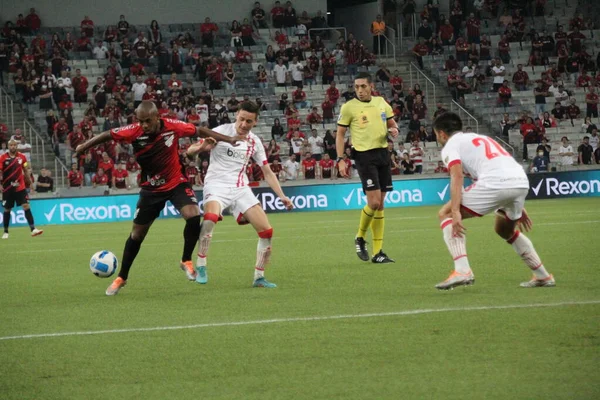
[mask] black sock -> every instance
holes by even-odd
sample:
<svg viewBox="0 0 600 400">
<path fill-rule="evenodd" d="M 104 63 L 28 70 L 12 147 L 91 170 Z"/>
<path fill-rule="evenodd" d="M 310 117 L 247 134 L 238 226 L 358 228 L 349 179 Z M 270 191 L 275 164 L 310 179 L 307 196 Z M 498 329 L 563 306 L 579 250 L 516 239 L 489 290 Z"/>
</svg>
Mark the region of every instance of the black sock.
<svg viewBox="0 0 600 400">
<path fill-rule="evenodd" d="M 32 213 L 30 209 L 26 209 L 28 210 L 25 210 L 25 216 L 28 223 L 31 231 L 32 231 L 35 229 L 34 220 Z"/>
<path fill-rule="evenodd" d="M 193 252 L 198 242 L 200 235 L 201 227 L 200 220 L 200 216 L 195 216 L 187 220 L 183 233 L 184 239 L 184 245 L 182 258 L 182 262 L 191 261 Z"/>
<path fill-rule="evenodd" d="M 142 242 L 139 242 L 131 238 L 131 235 L 127 240 L 125 244 L 122 261 L 121 268 L 118 276 L 125 280 L 127 280 L 130 269 L 140 249 Z"/>
<path fill-rule="evenodd" d="M 8 234 L 8 230 L 10 222 L 11 215 L 10 212 L 5 210 L 3 213 L 3 220 L 4 232 Z"/>
</svg>

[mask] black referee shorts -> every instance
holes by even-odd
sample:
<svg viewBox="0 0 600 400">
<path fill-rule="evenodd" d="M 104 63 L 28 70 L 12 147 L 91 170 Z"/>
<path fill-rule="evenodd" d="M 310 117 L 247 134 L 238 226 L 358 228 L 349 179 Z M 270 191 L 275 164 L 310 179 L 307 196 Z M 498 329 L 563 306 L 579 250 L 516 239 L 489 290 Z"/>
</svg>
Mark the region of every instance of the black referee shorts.
<svg viewBox="0 0 600 400">
<path fill-rule="evenodd" d="M 182 183 L 169 191 L 160 192 L 141 189 L 139 199 L 137 204 L 133 223 L 140 225 L 147 225 L 154 221 L 159 215 L 164 208 L 167 201 L 171 202 L 175 208 L 179 211 L 186 205 L 199 205 L 195 193 L 192 188 L 188 183 Z"/>
<path fill-rule="evenodd" d="M 381 148 L 364 151 L 354 151 L 356 167 L 360 177 L 364 192 L 368 191 L 377 190 L 384 192 L 388 192 L 393 190 L 393 186 L 392 179 L 390 159 L 387 148 Z"/>
<path fill-rule="evenodd" d="M 14 208 L 15 204 L 18 206 L 29 203 L 29 199 L 28 195 L 27 190 L 16 191 L 11 189 L 3 193 L 2 198 L 2 206 L 6 209 L 10 209 Z"/>
</svg>

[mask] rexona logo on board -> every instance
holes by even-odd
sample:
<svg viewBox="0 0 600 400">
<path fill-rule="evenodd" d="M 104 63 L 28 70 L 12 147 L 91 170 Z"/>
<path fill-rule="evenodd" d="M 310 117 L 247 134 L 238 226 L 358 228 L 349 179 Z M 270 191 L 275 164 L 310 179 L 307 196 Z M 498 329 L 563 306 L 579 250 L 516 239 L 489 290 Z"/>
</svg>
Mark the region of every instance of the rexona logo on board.
<svg viewBox="0 0 600 400">
<path fill-rule="evenodd" d="M 421 190 L 417 189 L 409 190 L 408 188 L 403 190 L 395 190 L 386 193 L 385 200 L 384 199 L 385 204 L 414 203 L 423 203 L 423 196 Z M 360 205 L 367 205 L 367 197 L 362 189 L 352 189 L 348 195 L 343 197 L 344 203 L 348 206 L 353 204 Z"/>
<path fill-rule="evenodd" d="M 129 205 L 114 205 L 104 206 L 82 207 L 77 207 L 69 203 L 63 203 L 55 205 L 48 213 L 44 213 L 47 223 L 66 222 L 101 221 L 125 219 L 131 218 L 132 212 Z"/>
<path fill-rule="evenodd" d="M 307 195 L 303 195 L 289 196 L 296 210 L 308 209 L 315 210 L 322 209 L 326 209 L 329 207 L 327 195 L 323 194 L 311 194 Z M 256 197 L 260 202 L 264 210 L 270 211 L 271 210 L 285 210 L 285 206 L 281 200 L 274 194 L 269 192 L 258 193 Z"/>
<path fill-rule="evenodd" d="M 600 180 L 561 181 L 559 179 L 552 177 L 542 178 L 536 186 L 532 186 L 531 189 L 533 193 L 536 197 L 557 196 L 573 196 L 600 193 Z"/>
</svg>

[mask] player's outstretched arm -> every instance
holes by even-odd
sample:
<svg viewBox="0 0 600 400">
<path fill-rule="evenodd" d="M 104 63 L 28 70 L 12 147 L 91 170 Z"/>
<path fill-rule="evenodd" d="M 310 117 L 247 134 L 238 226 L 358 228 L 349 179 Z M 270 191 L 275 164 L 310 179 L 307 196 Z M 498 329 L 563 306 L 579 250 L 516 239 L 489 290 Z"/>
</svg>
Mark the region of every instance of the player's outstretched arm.
<svg viewBox="0 0 600 400">
<path fill-rule="evenodd" d="M 187 149 L 186 153 L 188 157 L 193 157 L 200 153 L 210 151 L 217 143 L 216 139 L 210 137 L 193 144 Z"/>
<path fill-rule="evenodd" d="M 245 137 L 237 136 L 237 135 L 232 137 L 224 135 L 203 127 L 197 126 L 196 129 L 197 134 L 202 138 L 212 138 L 216 140 L 216 141 L 220 141 L 228 143 L 236 147 L 240 141 L 245 141 L 246 139 Z"/>
<path fill-rule="evenodd" d="M 112 135 L 111 137 L 110 131 L 105 131 L 96 136 L 82 144 L 78 145 L 75 151 L 78 156 L 84 153 L 89 149 L 94 147 L 98 145 L 112 140 Z"/>
<path fill-rule="evenodd" d="M 285 195 L 282 189 L 277 176 L 273 172 L 268 164 L 261 167 L 265 180 L 281 200 L 285 206 L 288 211 L 294 208 L 292 201 Z"/>
</svg>

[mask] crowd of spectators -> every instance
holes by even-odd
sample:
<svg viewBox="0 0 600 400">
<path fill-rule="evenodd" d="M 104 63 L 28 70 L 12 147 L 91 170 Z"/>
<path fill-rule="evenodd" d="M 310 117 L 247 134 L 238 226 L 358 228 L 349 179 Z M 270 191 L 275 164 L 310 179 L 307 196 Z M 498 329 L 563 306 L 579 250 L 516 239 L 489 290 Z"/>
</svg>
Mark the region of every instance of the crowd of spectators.
<svg viewBox="0 0 600 400">
<path fill-rule="evenodd" d="M 210 127 L 230 122 L 241 101 L 256 101 L 263 111 L 279 110 L 281 117 L 274 120 L 268 157 L 282 180 L 337 177 L 334 131 L 323 129 L 333 121 L 342 101 L 354 98 L 353 88 L 336 84 L 336 73 L 353 76 L 359 68 L 377 65 L 385 23 L 379 15 L 372 24 L 373 47 L 369 48 L 352 34 L 329 42 L 327 29 L 309 40 L 308 29 L 328 27 L 326 20 L 320 12 L 310 18 L 305 11 L 298 15 L 291 2 L 276 2 L 269 13 L 256 1 L 247 19 L 231 22 L 228 33 L 207 17 L 196 32 L 182 32 L 170 40 L 164 39 L 159 22 L 154 20 L 144 29 L 134 28 L 122 14 L 116 23 L 99 32 L 90 16 L 84 15 L 78 35 L 54 33 L 48 43 L 40 33 L 41 20 L 32 8 L 27 18 L 5 23 L 0 44 L 0 70 L 11 73 L 17 95 L 27 104 L 37 104 L 46 114 L 47 127 L 56 153 L 73 167 L 69 175 L 70 186 L 108 185 L 117 188 L 136 187 L 140 171 L 129 146 L 110 143 L 96 148 L 78 158 L 74 157 L 74 148 L 97 132 L 135 122 L 135 109 L 142 100 L 154 100 L 161 116 L 183 120 Z M 498 93 L 498 105 L 507 108 L 511 106 L 512 90 L 522 91 L 531 90 L 535 98 L 537 115 L 531 121 L 506 119 L 501 126 L 505 132 L 519 124 L 526 144 L 540 142 L 545 127 L 576 118 L 584 114 L 561 83 L 568 79 L 588 90 L 585 114 L 596 119 L 598 98 L 593 88 L 600 85 L 600 74 L 596 75 L 596 66 L 582 44 L 582 32 L 590 22 L 577 15 L 571 22 L 568 35 L 561 26 L 554 35 L 527 30 L 527 20 L 519 9 L 496 20 L 505 33 L 497 48 L 492 50 L 490 40 L 480 33 L 484 13 L 494 18 L 499 11 L 491 2 L 478 1 L 468 17 L 457 0 L 448 17 L 439 14 L 435 2 L 429 2 L 420 14 L 419 42 L 412 51 L 421 67 L 426 55 L 444 55 L 453 44 L 456 53 L 449 55 L 444 67 L 448 72 L 448 86 L 455 100 L 463 102 L 465 93 L 492 90 Z M 405 121 L 407 131 L 400 143 L 390 143 L 390 156 L 395 174 L 423 173 L 424 142 L 435 142 L 435 136 L 428 122 L 446 110 L 440 103 L 432 114 L 426 107 L 425 94 L 417 84 L 407 88 L 398 70 L 393 72 L 382 62 L 374 69 L 375 95 L 383 96 L 392 107 L 397 121 Z M 257 63 L 248 47 L 273 40 L 254 73 L 253 87 L 265 91 L 273 86 L 291 88 L 291 96 L 284 92 L 275 104 L 245 93 L 247 80 L 239 78 L 241 64 Z M 531 56 L 528 65 L 520 65 L 509 82 L 504 65 L 510 61 L 511 42 L 532 41 Z M 94 81 L 85 76 L 69 62 L 74 52 L 87 52 L 105 72 Z M 209 160 L 207 154 L 192 162 L 182 156 L 182 166 L 192 183 L 201 185 Z M 307 91 L 317 84 L 329 85 L 321 101 L 308 100 Z M 546 67 L 541 80 L 531 81 L 526 70 L 537 65 Z M 252 181 L 262 180 L 260 169 L 250 164 L 248 174 Z M 82 121 L 74 121 L 73 110 L 80 107 L 84 108 Z M 272 27 L 273 37 L 261 36 L 260 29 Z M 546 99 L 554 97 L 555 108 L 545 109 Z M 229 38 L 221 49 L 218 43 L 224 33 Z M 215 90 L 226 90 L 228 97 L 215 96 Z M 535 12 L 544 14 L 542 0 Z M 306 119 L 300 117 L 302 109 L 309 110 Z M 190 143 L 180 143 L 181 154 Z M 34 36 L 28 44 L 23 35 Z M 161 78 L 165 75 L 171 76 L 165 83 Z M 558 56 L 556 64 L 549 61 Z M 444 172 L 441 166 L 434 172 Z"/>
<path fill-rule="evenodd" d="M 595 59 L 588 52 L 584 43 L 586 36 L 585 31 L 595 29 L 597 22 L 592 18 L 585 18 L 582 13 L 574 16 L 567 26 L 546 27 L 541 31 L 536 31 L 533 17 L 546 15 L 546 0 L 536 0 L 531 8 L 506 7 L 502 10 L 502 3 L 496 1 L 480 0 L 474 2 L 468 13 L 459 1 L 455 1 L 448 16 L 439 13 L 434 2 L 429 2 L 419 16 L 420 24 L 417 30 L 418 42 L 411 52 L 422 69 L 424 56 L 444 56 L 443 69 L 446 73 L 447 85 L 454 100 L 465 106 L 465 94 L 497 92 L 496 106 L 508 112 L 513 105 L 514 92 L 529 92 L 535 105 L 535 113 L 525 112 L 517 117 L 506 115 L 499 125 L 505 137 L 511 129 L 519 129 L 523 137 L 523 160 L 528 161 L 527 145 L 542 143 L 548 128 L 560 126 L 575 126 L 575 120 L 585 117 L 598 118 L 598 96 L 596 92 L 600 85 L 600 52 Z M 511 77 L 506 67 L 513 58 L 513 49 L 523 49 L 523 43 L 529 43 L 530 51 L 526 62 L 518 64 Z M 584 138 L 578 152 L 571 154 L 579 164 L 589 164 L 599 160 L 593 156 L 586 157 Z M 490 38 L 482 32 L 482 26 L 493 27 L 501 36 L 494 49 Z M 585 108 L 578 105 L 570 87 L 585 91 Z M 562 152 L 560 156 L 563 165 L 573 165 Z M 408 10 L 413 14 L 417 8 L 409 6 Z"/>
</svg>

